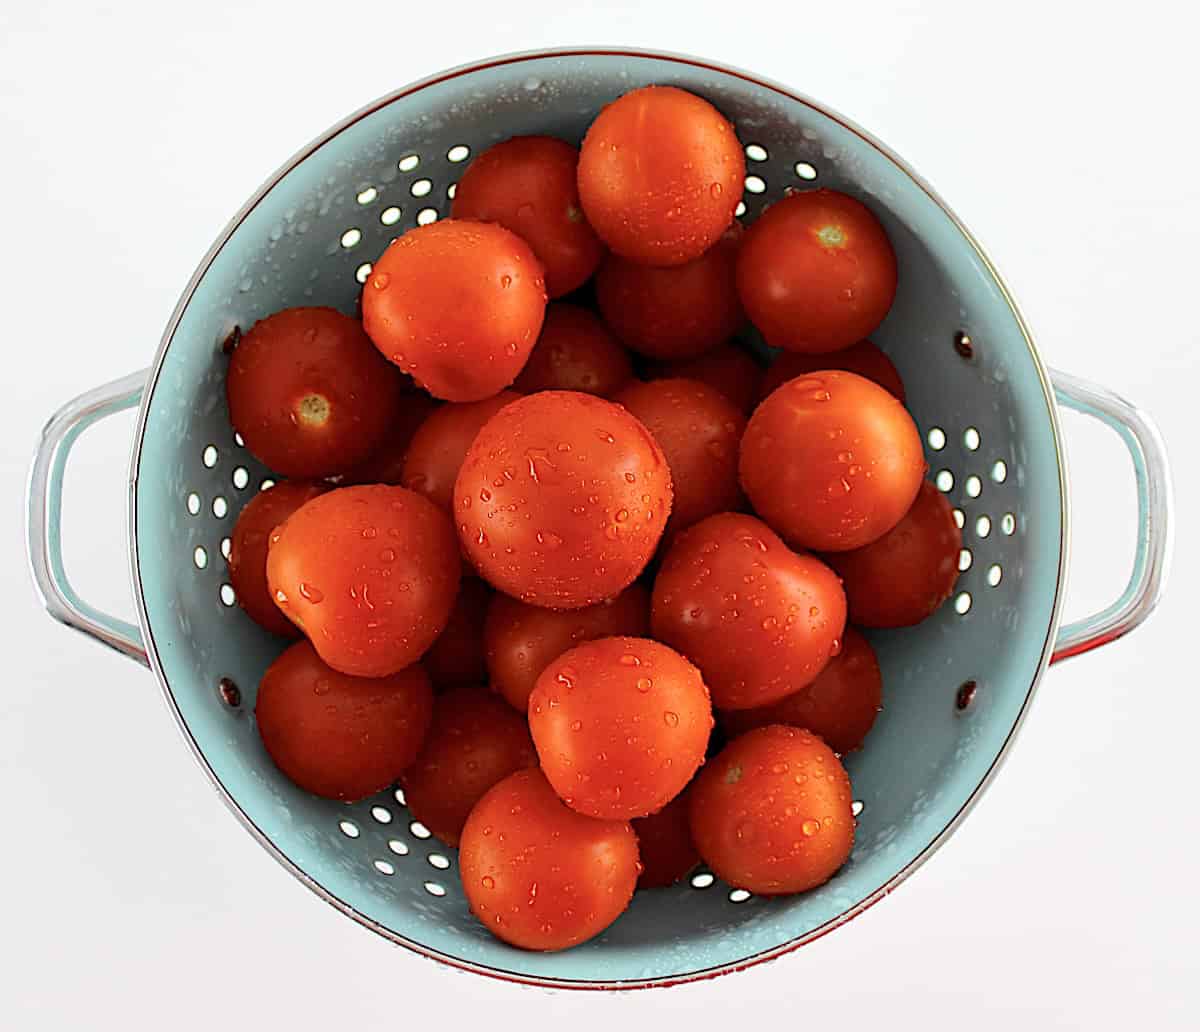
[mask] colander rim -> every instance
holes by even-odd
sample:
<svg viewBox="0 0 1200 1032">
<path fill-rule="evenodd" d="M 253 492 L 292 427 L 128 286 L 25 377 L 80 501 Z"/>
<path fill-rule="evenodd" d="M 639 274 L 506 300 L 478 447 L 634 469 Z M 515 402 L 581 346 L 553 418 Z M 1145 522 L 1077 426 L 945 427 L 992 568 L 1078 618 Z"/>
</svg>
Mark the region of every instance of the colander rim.
<svg viewBox="0 0 1200 1032">
<path fill-rule="evenodd" d="M 599 46 L 551 48 L 508 53 L 456 66 L 410 83 L 363 106 L 300 148 L 251 195 L 220 233 L 195 269 L 173 310 L 155 353 L 139 409 L 129 470 L 128 524 L 134 597 L 150 667 L 160 685 L 165 700 L 193 754 L 226 805 L 267 852 L 304 885 L 336 909 L 395 944 L 458 969 L 504 981 L 550 989 L 619 990 L 665 987 L 714 978 L 746 969 L 787 954 L 841 927 L 889 894 L 917 870 L 947 841 L 990 785 L 1008 754 L 1029 710 L 1032 698 L 1049 664 L 1060 620 L 1069 547 L 1069 500 L 1066 461 L 1057 406 L 1047 369 L 1041 360 L 1028 325 L 1006 283 L 978 240 L 926 180 L 882 141 L 833 109 L 773 80 L 705 58 L 645 48 Z M 845 128 L 877 151 L 922 190 L 954 224 L 988 271 L 1018 326 L 1040 382 L 1051 427 L 1059 471 L 1060 513 L 1059 565 L 1048 626 L 1038 665 L 1014 721 L 990 766 L 961 807 L 921 852 L 882 885 L 841 913 L 802 935 L 738 960 L 682 974 L 648 978 L 593 980 L 536 976 L 458 958 L 394 932 L 330 892 L 282 852 L 238 804 L 212 768 L 183 717 L 161 663 L 146 604 L 137 545 L 137 485 L 148 415 L 168 349 L 198 285 L 239 226 L 274 187 L 303 161 L 348 128 L 386 106 L 435 85 L 489 69 L 536 60 L 592 56 L 623 57 L 682 64 L 731 76 L 805 106 Z"/>
</svg>

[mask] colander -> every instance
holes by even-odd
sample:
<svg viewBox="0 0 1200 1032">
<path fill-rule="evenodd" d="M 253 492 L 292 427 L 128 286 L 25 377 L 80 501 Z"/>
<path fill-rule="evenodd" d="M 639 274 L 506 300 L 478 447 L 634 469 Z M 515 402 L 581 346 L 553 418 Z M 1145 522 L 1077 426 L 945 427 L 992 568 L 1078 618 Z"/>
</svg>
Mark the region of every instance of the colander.
<svg viewBox="0 0 1200 1032">
<path fill-rule="evenodd" d="M 284 867 L 329 903 L 395 943 L 469 971 L 553 987 L 610 988 L 664 985 L 727 972 L 779 955 L 839 926 L 891 891 L 947 838 L 996 772 L 1047 664 L 1109 642 L 1140 624 L 1160 597 L 1170 549 L 1170 485 L 1163 444 L 1151 420 L 1107 390 L 1044 368 L 1016 306 L 982 249 L 929 186 L 880 142 L 832 111 L 780 85 L 704 60 L 631 50 L 561 50 L 496 58 L 419 81 L 357 112 L 296 154 L 245 204 L 200 263 L 171 318 L 151 367 L 82 395 L 55 414 L 44 431 L 30 476 L 28 541 L 34 577 L 51 615 L 150 667 L 197 759 L 237 818 Z M 239 611 L 224 561 L 237 511 L 272 475 L 241 447 L 224 403 L 225 343 L 232 331 L 285 306 L 323 302 L 351 312 L 373 261 L 398 233 L 447 215 L 454 185 L 472 155 L 513 134 L 547 133 L 578 142 L 602 104 L 645 83 L 673 84 L 706 97 L 732 119 L 748 154 L 744 218 L 792 190 L 827 185 L 861 197 L 883 221 L 900 260 L 900 293 L 875 340 L 898 365 L 926 445 L 931 475 L 952 500 L 965 537 L 956 592 L 930 621 L 901 633 L 872 633 L 884 674 L 885 707 L 865 749 L 848 757 L 860 827 L 852 858 L 828 884 L 801 896 L 766 900 L 722 883 L 702 867 L 684 884 L 637 895 L 627 913 L 599 938 L 556 955 L 519 951 L 496 940 L 468 913 L 452 851 L 410 817 L 399 789 L 350 806 L 318 799 L 295 788 L 271 765 L 254 728 L 255 685 L 282 645 Z M 1138 537 L 1132 575 L 1122 597 L 1101 613 L 1059 628 L 1067 559 L 1068 503 L 1058 405 L 1088 413 L 1112 427 L 1128 447 L 1136 473 Z M 129 544 L 138 627 L 98 611 L 73 592 L 62 562 L 60 512 L 63 472 L 72 443 L 92 422 L 133 405 L 140 407 L 129 475 Z"/>
</svg>

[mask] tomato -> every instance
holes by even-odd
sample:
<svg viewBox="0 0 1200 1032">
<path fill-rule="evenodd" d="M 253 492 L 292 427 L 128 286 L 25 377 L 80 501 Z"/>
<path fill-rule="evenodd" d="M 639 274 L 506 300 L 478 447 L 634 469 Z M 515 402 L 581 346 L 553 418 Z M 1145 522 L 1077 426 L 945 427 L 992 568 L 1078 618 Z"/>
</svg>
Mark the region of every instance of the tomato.
<svg viewBox="0 0 1200 1032">
<path fill-rule="evenodd" d="M 457 185 L 451 212 L 454 218 L 498 223 L 525 240 L 543 265 L 549 297 L 559 297 L 581 286 L 593 273 L 603 253 L 603 247 L 582 213 L 576 175 L 579 152 L 572 145 L 548 136 L 516 137 L 490 147 L 472 162 Z"/>
<path fill-rule="evenodd" d="M 283 614 L 275 604 L 268 586 L 266 570 L 269 539 L 272 532 L 305 503 L 328 489 L 325 485 L 302 481 L 283 481 L 256 495 L 241 511 L 233 528 L 228 564 L 230 581 L 240 606 L 256 623 L 274 634 L 291 638 L 300 636 L 298 630 Z"/>
<path fill-rule="evenodd" d="M 716 390 L 695 381 L 676 379 L 633 384 L 614 398 L 648 428 L 663 450 L 671 471 L 674 488 L 674 502 L 666 533 L 668 537 L 707 516 L 739 507 L 743 499 L 738 482 L 738 448 L 746 423 L 744 415 Z"/>
<path fill-rule="evenodd" d="M 698 669 L 669 647 L 646 638 L 612 637 L 586 642 L 561 655 L 541 672 L 529 700 L 529 724 L 544 775 L 567 804 L 582 814 L 602 819 L 627 819 L 655 813 L 682 791 L 704 759 L 713 720 L 710 696 Z"/>
<path fill-rule="evenodd" d="M 700 858 L 691 837 L 689 817 L 689 793 L 685 790 L 657 813 L 633 820 L 631 824 L 638 840 L 639 855 L 643 869 L 637 884 L 638 889 L 665 887 L 677 882 L 697 865 Z"/>
<path fill-rule="evenodd" d="M 402 670 L 417 660 L 445 628 L 458 590 L 462 562 L 453 529 L 447 517 L 424 497 L 401 487 L 375 485 L 340 488 L 314 498 L 299 509 L 272 535 L 267 564 L 267 580 L 277 606 L 309 637 L 322 660 L 343 673 L 364 677 L 380 677 Z"/>
<path fill-rule="evenodd" d="M 443 220 L 411 230 L 392 243 L 375 264 L 363 295 L 363 325 L 379 351 L 436 398 L 461 402 L 483 400 L 510 385 L 523 367 L 540 332 L 546 300 L 542 266 L 526 242 L 500 225 L 458 220 Z"/>
<path fill-rule="evenodd" d="M 746 312 L 769 344 L 793 351 L 815 353 L 837 351 L 871 334 L 887 315 L 895 295 L 897 282 L 896 258 L 883 227 L 869 209 L 855 199 L 834 190 L 820 189 L 790 194 L 770 207 L 749 227 L 738 258 L 737 287 Z"/>
<path fill-rule="evenodd" d="M 381 442 L 399 410 L 402 378 L 376 353 L 358 322 L 330 308 L 291 308 L 260 320 L 241 338 L 231 358 L 225 382 L 230 420 L 254 456 L 282 476 L 316 478 L 338 473 L 362 461 Z"/>
<path fill-rule="evenodd" d="M 454 483 L 469 448 L 479 431 L 496 412 L 521 396 L 516 391 L 506 390 L 491 398 L 476 402 L 447 404 L 431 415 L 414 434 L 404 459 L 402 485 L 422 494 L 448 513 L 452 512 Z"/>
<path fill-rule="evenodd" d="M 709 517 L 680 534 L 665 557 L 653 587 L 651 621 L 653 636 L 679 650 L 700 668 L 718 708 L 739 709 L 763 705 L 784 697 L 815 678 L 839 649 L 846 618 L 845 598 L 835 573 L 817 558 L 792 552 L 766 524 L 749 515 L 726 513 Z"/>
<path fill-rule="evenodd" d="M 639 871 L 637 840 L 628 822 L 589 818 L 572 810 L 559 799 L 540 770 L 525 770 L 514 773 L 489 790 L 471 812 L 461 834 L 459 864 L 464 891 L 473 914 L 498 938 L 524 949 L 549 951 L 564 949 L 596 936 L 618 918 L 631 900 Z"/>
<path fill-rule="evenodd" d="M 426 394 L 422 392 L 406 394 L 402 397 L 396 417 L 382 441 L 364 462 L 347 471 L 340 482 L 344 485 L 381 483 L 392 485 L 402 485 L 404 461 L 411 441 L 422 424 L 439 407 L 439 403 Z"/>
<path fill-rule="evenodd" d="M 671 86 L 648 86 L 629 92 L 604 108 L 588 130 L 581 149 L 578 170 L 579 193 L 585 213 L 601 239 L 618 255 L 648 265 L 679 265 L 699 257 L 714 244 L 730 224 L 744 188 L 745 158 L 731 124 L 711 104 L 695 95 Z"/>
<path fill-rule="evenodd" d="M 803 729 L 774 725 L 748 732 L 731 743 L 701 771 L 690 791 L 690 826 L 699 854 L 715 873 L 730 884 L 765 896 L 807 891 L 827 881 L 849 858 L 855 835 L 850 779 L 835 754 L 818 737 Z"/>
<path fill-rule="evenodd" d="M 758 514 L 792 546 L 824 551 L 841 551 L 859 548 L 882 536 L 899 522 L 916 497 L 926 470 L 921 440 L 913 420 L 903 406 L 883 388 L 855 374 L 836 370 L 815 373 L 788 381 L 769 396 L 753 413 L 742 439 L 739 466 L 741 484 Z"/>
<path fill-rule="evenodd" d="M 526 721 L 484 688 L 461 685 L 437 697 L 433 703 L 433 721 L 423 747 L 400 777 L 409 811 L 446 845 L 457 846 L 464 824 L 472 808 L 491 787 L 518 770 L 537 766 L 537 759 Z"/>
<path fill-rule="evenodd" d="M 493 593 L 478 577 L 463 577 L 454 606 L 444 629 L 422 658 L 422 663 L 435 686 L 482 682 L 486 676 L 483 635 L 484 621 Z"/>
<path fill-rule="evenodd" d="M 570 610 L 552 610 L 525 604 L 504 594 L 496 593 L 490 602 L 484 628 L 485 657 L 492 688 L 503 696 L 509 704 L 523 714 L 527 712 L 529 696 L 539 675 L 552 662 L 573 646 L 599 638 L 617 635 L 644 637 L 649 633 L 649 595 L 645 588 L 635 582 L 614 598 L 585 608 Z"/>
<path fill-rule="evenodd" d="M 842 649 L 810 684 L 769 705 L 748 709 L 723 711 L 720 715 L 721 724 L 732 738 L 752 729 L 773 724 L 784 724 L 807 729 L 817 735 L 838 754 L 845 754 L 859 748 L 873 725 L 881 706 L 882 681 L 879 665 L 873 649 L 865 637 L 855 629 L 847 626 L 842 641 Z"/>
<path fill-rule="evenodd" d="M 672 506 L 671 474 L 662 451 L 647 429 L 620 405 L 579 392 L 546 391 L 514 401 L 490 419 L 476 437 L 458 475 L 454 497 L 455 517 L 463 546 L 481 575 L 498 589 L 531 604 L 564 609 L 580 608 L 616 596 L 640 574 L 657 546 Z"/>
<path fill-rule="evenodd" d="M 559 302 L 548 306 L 540 337 L 525 367 L 514 383 L 513 388 L 526 394 L 546 390 L 572 390 L 608 397 L 633 378 L 632 365 L 628 354 L 612 334 L 594 314 L 576 305 Z"/>
<path fill-rule="evenodd" d="M 811 354 L 796 352 L 782 352 L 770 366 L 762 380 L 759 397 L 765 398 L 786 381 L 811 373 L 832 369 L 852 372 L 878 384 L 903 403 L 907 400 L 904 385 L 895 366 L 885 353 L 868 340 L 863 339 L 849 347 L 833 353 Z"/>
<path fill-rule="evenodd" d="M 924 482 L 910 510 L 891 531 L 863 548 L 826 556 L 827 560 L 843 579 L 851 618 L 858 624 L 868 627 L 899 627 L 915 625 L 934 613 L 952 592 L 957 579 L 962 537 L 949 502 L 933 484 Z"/>
<path fill-rule="evenodd" d="M 326 798 L 355 802 L 388 787 L 416 757 L 431 722 L 432 694 L 428 678 L 419 664 L 381 678 L 353 677 L 335 670 L 322 661 L 309 641 L 294 643 L 271 664 L 260 682 L 254 714 L 264 746 L 277 767 L 300 788 Z"/>
<path fill-rule="evenodd" d="M 605 320 L 631 349 L 656 359 L 685 359 L 697 357 L 728 341 L 746 321 L 736 288 L 735 269 L 742 227 L 735 221 L 709 250 L 683 265 L 655 269 L 612 254 L 601 265 L 596 278 L 596 299 Z"/>
<path fill-rule="evenodd" d="M 763 378 L 763 370 L 747 350 L 735 344 L 725 344 L 693 359 L 679 360 L 657 364 L 650 371 L 650 379 L 684 378 L 699 381 L 719 391 L 741 411 L 748 415 L 760 399 L 760 383 Z"/>
</svg>

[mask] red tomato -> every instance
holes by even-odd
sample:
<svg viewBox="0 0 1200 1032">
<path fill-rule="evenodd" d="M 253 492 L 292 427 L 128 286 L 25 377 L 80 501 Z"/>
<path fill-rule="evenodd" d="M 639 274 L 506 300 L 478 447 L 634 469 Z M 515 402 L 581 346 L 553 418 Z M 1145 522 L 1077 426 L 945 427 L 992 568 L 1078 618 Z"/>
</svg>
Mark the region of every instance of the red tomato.
<svg viewBox="0 0 1200 1032">
<path fill-rule="evenodd" d="M 375 352 L 358 322 L 330 308 L 290 308 L 259 321 L 242 337 L 231 358 L 225 384 L 231 422 L 254 456 L 279 474 L 290 477 L 321 477 L 342 472 L 366 458 L 384 437 L 399 410 L 402 378 Z"/>
<path fill-rule="evenodd" d="M 449 519 L 425 498 L 404 488 L 378 485 L 341 488 L 322 495 L 301 506 L 272 536 L 267 563 L 267 580 L 277 606 L 309 637 L 321 658 L 333 668 L 354 676 L 383 677 L 415 663 L 445 628 L 458 590 L 461 568 L 459 551 Z"/>
<path fill-rule="evenodd" d="M 341 481 L 343 485 L 380 483 L 392 485 L 401 485 L 405 457 L 412 439 L 425 420 L 439 407 L 439 403 L 426 394 L 422 392 L 403 395 L 396 417 L 383 440 L 363 463 L 346 472 Z"/>
<path fill-rule="evenodd" d="M 435 686 L 482 682 L 486 678 L 483 632 L 485 618 L 493 593 L 479 578 L 463 577 L 454 606 L 444 629 L 422 658 L 422 663 Z"/>
<path fill-rule="evenodd" d="M 859 748 L 873 725 L 881 706 L 882 681 L 879 665 L 873 649 L 865 637 L 855 629 L 847 627 L 844 634 L 842 649 L 810 684 L 769 705 L 750 709 L 723 711 L 720 716 L 722 726 L 732 738 L 755 728 L 779 723 L 804 728 L 819 736 L 837 753 L 844 754 Z"/>
<path fill-rule="evenodd" d="M 526 242 L 500 225 L 457 220 L 443 220 L 411 230 L 392 243 L 374 266 L 363 295 L 363 323 L 376 348 L 435 397 L 458 402 L 483 400 L 511 384 L 523 367 L 540 332 L 546 300 L 542 266 Z"/>
<path fill-rule="evenodd" d="M 886 354 L 868 340 L 864 339 L 849 347 L 833 353 L 813 354 L 794 352 L 781 352 L 768 369 L 762 380 L 759 398 L 764 399 L 785 382 L 806 374 L 832 369 L 852 372 L 878 384 L 904 404 L 906 392 L 898 371 Z"/>
<path fill-rule="evenodd" d="M 855 833 L 850 780 L 835 754 L 818 737 L 803 729 L 775 725 L 751 731 L 731 743 L 702 770 L 690 792 L 690 822 L 693 838 L 703 860 L 726 882 L 764 896 L 803 892 L 826 882 L 849 858 Z"/>
<path fill-rule="evenodd" d="M 950 504 L 933 484 L 924 482 L 910 510 L 892 530 L 865 547 L 827 556 L 827 560 L 843 579 L 851 618 L 860 625 L 870 627 L 899 627 L 915 625 L 930 616 L 951 595 L 958 576 L 958 560 L 962 544 L 961 532 L 956 524 Z"/>
<path fill-rule="evenodd" d="M 851 372 L 823 371 L 789 381 L 772 393 L 755 411 L 742 438 L 739 467 L 741 483 L 757 513 L 793 546 L 823 551 L 844 551 L 868 545 L 896 525 L 913 503 L 926 469 L 921 440 L 914 422 L 903 406 L 881 387 Z"/>
<path fill-rule="evenodd" d="M 481 575 L 498 589 L 531 604 L 564 609 L 580 608 L 616 596 L 640 574 L 657 546 L 672 506 L 671 474 L 662 451 L 647 429 L 621 406 L 578 392 L 546 391 L 512 402 L 490 419 L 473 442 L 458 477 L 454 496 L 455 516 L 463 546 Z"/>
<path fill-rule="evenodd" d="M 529 605 L 500 593 L 493 595 L 487 614 L 484 631 L 485 657 L 492 687 L 522 714 L 527 713 L 529 696 L 539 675 L 552 662 L 569 649 L 584 642 L 614 635 L 645 637 L 649 631 L 649 597 L 646 589 L 635 582 L 614 598 L 588 607 L 572 610 L 552 610 Z"/>
<path fill-rule="evenodd" d="M 673 650 L 648 638 L 612 637 L 587 642 L 564 653 L 540 674 L 529 700 L 529 722 L 542 770 L 563 801 L 582 814 L 602 819 L 627 819 L 655 813 L 682 791 L 703 761 L 713 722 L 709 693 L 698 669 Z"/>
<path fill-rule="evenodd" d="M 590 223 L 609 248 L 620 256 L 649 265 L 679 265 L 698 257 L 713 245 L 730 224 L 743 190 L 745 167 L 743 152 L 730 123 L 711 104 L 695 95 L 670 86 L 650 86 L 631 91 L 604 108 L 590 127 L 582 145 L 578 169 L 579 195 Z"/>
<path fill-rule="evenodd" d="M 622 391 L 614 398 L 650 430 L 666 456 L 674 487 L 674 502 L 666 532 L 669 536 L 712 514 L 736 508 L 743 502 L 738 482 L 738 447 L 747 422 L 742 414 L 716 390 L 698 382 L 686 380 L 657 380 L 649 383 L 635 383 Z"/>
<path fill-rule="evenodd" d="M 616 920 L 631 900 L 639 871 L 637 839 L 627 821 L 596 820 L 573 811 L 560 800 L 539 770 L 523 770 L 509 776 L 489 790 L 472 810 L 461 833 L 459 863 L 464 891 L 473 914 L 497 937 L 513 945 L 532 950 L 562 950 L 594 937 Z"/>
<path fill-rule="evenodd" d="M 652 268 L 612 254 L 601 264 L 596 281 L 596 299 L 606 322 L 629 347 L 646 356 L 661 359 L 685 359 L 697 357 L 728 341 L 746 321 L 736 289 L 735 271 L 742 224 L 734 222 L 711 249 L 686 264 L 665 268 Z"/>
<path fill-rule="evenodd" d="M 381 678 L 352 677 L 333 669 L 321 660 L 310 642 L 302 641 L 291 646 L 270 665 L 260 684 L 255 709 L 256 722 L 266 750 L 280 770 L 300 788 L 325 798 L 356 801 L 390 786 L 417 755 L 431 722 L 432 694 L 427 676 L 418 664 Z"/>
<path fill-rule="evenodd" d="M 478 687 L 458 686 L 434 699 L 432 724 L 421 751 L 400 777 L 409 811 L 445 844 L 457 847 L 464 824 L 472 808 L 491 787 L 518 770 L 537 766 L 537 758 L 526 721 L 488 691 Z"/>
<path fill-rule="evenodd" d="M 838 650 L 846 619 L 845 598 L 835 573 L 816 558 L 792 552 L 767 525 L 751 516 L 727 512 L 707 518 L 682 533 L 669 550 L 656 579 L 652 597 L 651 623 L 654 636 L 679 650 L 700 668 L 719 708 L 738 709 L 764 705 L 781 698 L 814 679 Z"/>
<path fill-rule="evenodd" d="M 763 370 L 747 350 L 736 344 L 724 344 L 696 358 L 662 363 L 650 370 L 650 379 L 684 378 L 699 381 L 719 391 L 743 413 L 749 414 L 760 399 L 760 382 L 763 377 Z"/>
<path fill-rule="evenodd" d="M 521 396 L 515 391 L 507 390 L 483 401 L 444 405 L 427 419 L 413 436 L 405 456 L 401 483 L 408 488 L 422 494 L 448 513 L 452 512 L 454 483 L 469 448 L 479 431 L 496 412 Z"/>
<path fill-rule="evenodd" d="M 753 223 L 747 233 L 738 258 L 737 285 L 745 311 L 769 344 L 793 351 L 816 353 L 832 352 L 847 347 L 874 331 L 887 315 L 895 295 L 897 279 L 895 254 L 883 228 L 869 209 L 855 199 L 834 190 L 820 189 L 792 194 L 773 204 Z"/>
<path fill-rule="evenodd" d="M 230 580 L 240 607 L 258 624 L 274 634 L 290 638 L 299 637 L 299 631 L 282 613 L 275 604 L 268 586 L 266 568 L 270 534 L 306 502 L 327 490 L 327 486 L 303 481 L 283 481 L 255 496 L 241 511 L 233 528 L 228 564 Z"/>
<path fill-rule="evenodd" d="M 512 138 L 486 150 L 470 164 L 457 186 L 452 207 L 453 218 L 498 223 L 527 241 L 545 269 L 546 287 L 550 297 L 559 297 L 576 289 L 590 278 L 602 256 L 603 247 L 584 217 L 579 198 L 576 174 L 579 151 L 565 142 L 545 135 Z"/>
<path fill-rule="evenodd" d="M 526 394 L 545 390 L 572 390 L 609 397 L 632 379 L 633 372 L 629 356 L 618 341 L 594 314 L 576 305 L 561 302 L 548 305 L 540 337 L 524 369 L 514 383 L 513 388 Z"/>
<path fill-rule="evenodd" d="M 631 822 L 638 841 L 639 855 L 643 869 L 637 884 L 638 889 L 665 887 L 677 882 L 697 865 L 700 858 L 691 836 L 689 818 L 689 794 L 686 790 L 658 812 Z"/>
</svg>

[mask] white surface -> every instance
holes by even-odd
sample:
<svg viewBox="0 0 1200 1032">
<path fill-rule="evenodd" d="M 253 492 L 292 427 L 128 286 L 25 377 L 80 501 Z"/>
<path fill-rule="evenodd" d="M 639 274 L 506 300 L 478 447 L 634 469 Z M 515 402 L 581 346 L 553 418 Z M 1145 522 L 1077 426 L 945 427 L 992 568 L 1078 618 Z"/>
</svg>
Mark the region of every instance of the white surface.
<svg viewBox="0 0 1200 1032">
<path fill-rule="evenodd" d="M 1197 1005 L 1195 728 L 1200 717 L 1190 615 L 1198 561 L 1194 390 L 1200 373 L 1195 311 L 1200 205 L 1200 148 L 1195 130 L 1197 16 L 1156 0 L 1106 14 L 1102 5 L 974 4 L 613 4 L 602 16 L 570 12 L 563 3 L 472 4 L 148 3 L 72 4 L 0 4 L 0 181 L 3 185 L 4 380 L 7 411 L 0 460 L 10 491 L 0 510 L 0 601 L 8 661 L 0 708 L 4 912 L 0 937 L 0 1027 L 137 1029 L 458 1027 L 605 1029 L 673 1019 L 692 1030 L 741 1027 L 1001 1029 L 1021 1019 L 1040 1029 L 1193 1029 Z M 843 930 L 767 967 L 674 991 L 609 996 L 545 994 L 457 974 L 396 950 L 337 914 L 287 877 L 230 817 L 181 743 L 149 673 L 52 624 L 37 608 L 22 559 L 20 484 L 38 426 L 67 397 L 147 363 L 181 286 L 228 217 L 285 156 L 353 108 L 413 78 L 490 53 L 555 44 L 604 42 L 654 46 L 710 56 L 785 81 L 843 111 L 887 140 L 929 178 L 983 240 L 1025 308 L 1048 362 L 1118 388 L 1159 418 L 1175 457 L 1181 530 L 1171 590 L 1158 615 L 1133 637 L 1051 671 L 1004 773 L 954 839 L 904 888 Z M 128 613 L 122 484 L 132 421 L 118 420 L 85 439 L 68 488 L 68 561 L 79 586 L 95 603 Z M 1071 611 L 1099 608 L 1122 583 L 1131 549 L 1131 479 L 1115 440 L 1070 419 L 1076 521 Z"/>
</svg>

